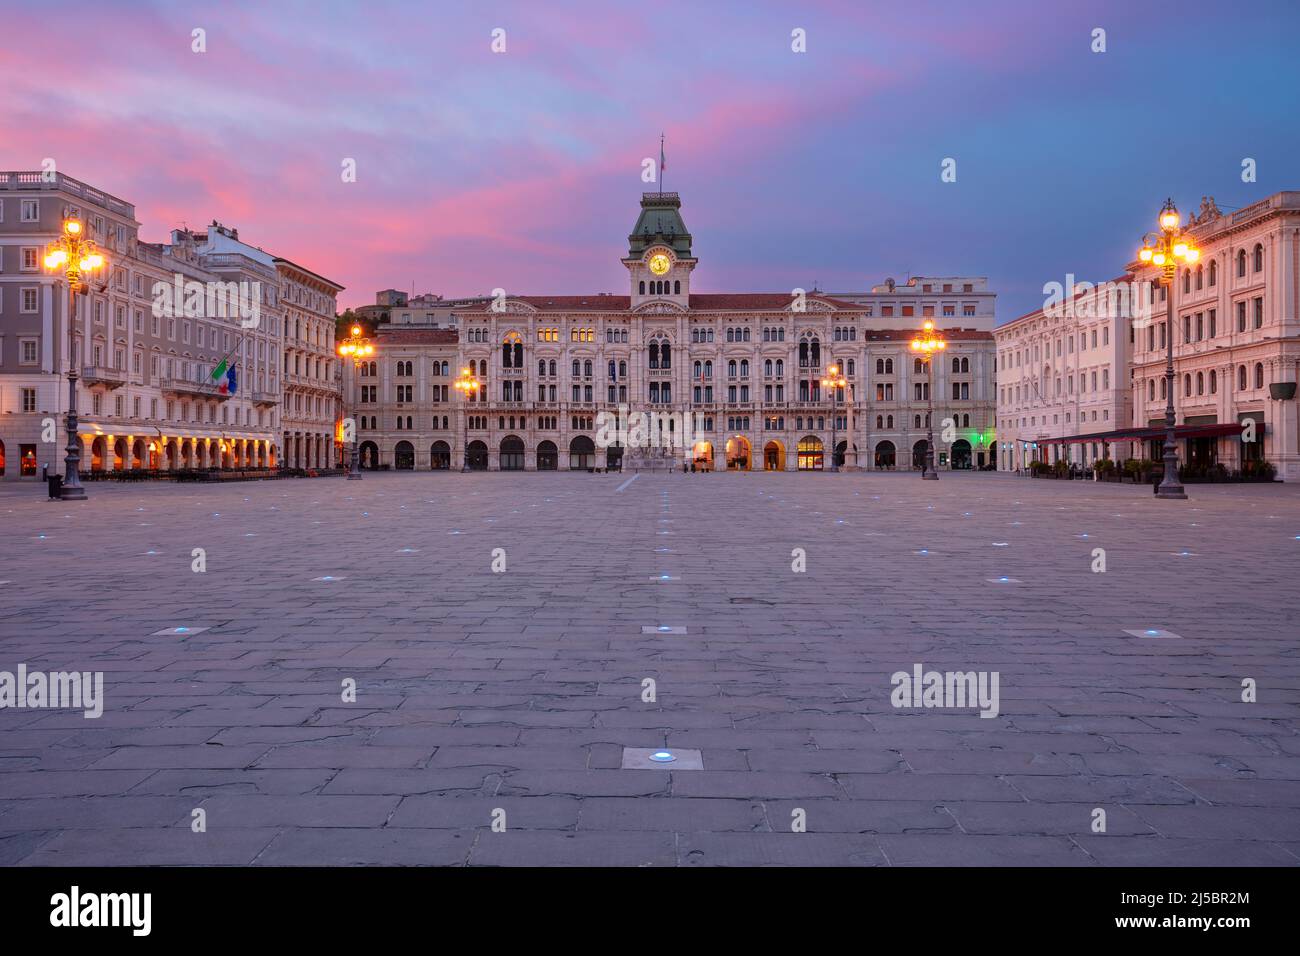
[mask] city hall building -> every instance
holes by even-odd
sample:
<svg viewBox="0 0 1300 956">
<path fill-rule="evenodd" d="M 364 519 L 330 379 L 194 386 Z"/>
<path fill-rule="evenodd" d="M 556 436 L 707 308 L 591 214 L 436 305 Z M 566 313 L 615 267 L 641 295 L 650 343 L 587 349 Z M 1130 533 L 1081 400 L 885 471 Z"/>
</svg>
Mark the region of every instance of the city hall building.
<svg viewBox="0 0 1300 956">
<path fill-rule="evenodd" d="M 889 280 L 867 292 L 697 293 L 691 289 L 698 261 L 677 193 L 645 193 L 622 263 L 628 271 L 628 294 L 502 296 L 440 303 L 432 297 L 419 297 L 419 309 L 387 290 L 375 307 L 390 318 L 376 333 L 376 356 L 345 378 L 364 466 L 402 469 L 557 470 L 620 467 L 626 447 L 602 441 L 601 427 L 614 417 L 654 411 L 669 430 L 650 437 L 651 446 L 672 446 L 676 461 L 699 470 L 823 470 L 832 462 L 869 469 L 920 469 L 926 449 L 929 373 L 908 345 L 924 321 L 932 320 L 949 344 L 935 361 L 933 405 L 938 466 L 973 469 L 994 464 L 994 297 L 984 278 L 914 277 L 901 284 Z M 482 386 L 465 398 L 452 384 L 468 368 Z M 831 365 L 838 365 L 847 383 L 834 391 L 822 385 Z"/>
</svg>

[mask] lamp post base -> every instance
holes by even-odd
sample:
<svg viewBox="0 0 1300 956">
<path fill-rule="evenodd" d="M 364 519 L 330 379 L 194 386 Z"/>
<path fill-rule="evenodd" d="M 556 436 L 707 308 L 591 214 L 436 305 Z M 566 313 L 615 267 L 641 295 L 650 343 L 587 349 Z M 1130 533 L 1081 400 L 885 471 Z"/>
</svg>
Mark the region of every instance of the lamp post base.
<svg viewBox="0 0 1300 956">
<path fill-rule="evenodd" d="M 937 472 L 929 471 L 925 471 L 922 475 L 922 480 L 938 480 L 939 476 L 938 476 Z"/>
<path fill-rule="evenodd" d="M 1162 484 L 1158 488 L 1155 497 L 1165 499 L 1186 500 L 1187 496 L 1182 486 L 1177 484 L 1171 485 Z"/>
<path fill-rule="evenodd" d="M 79 501 L 86 500 L 87 498 L 84 488 L 80 485 L 71 486 L 71 487 L 64 485 L 60 490 L 59 500 L 64 501 Z"/>
<path fill-rule="evenodd" d="M 358 473 L 350 473 L 346 476 L 348 480 L 361 480 L 363 476 Z"/>
</svg>

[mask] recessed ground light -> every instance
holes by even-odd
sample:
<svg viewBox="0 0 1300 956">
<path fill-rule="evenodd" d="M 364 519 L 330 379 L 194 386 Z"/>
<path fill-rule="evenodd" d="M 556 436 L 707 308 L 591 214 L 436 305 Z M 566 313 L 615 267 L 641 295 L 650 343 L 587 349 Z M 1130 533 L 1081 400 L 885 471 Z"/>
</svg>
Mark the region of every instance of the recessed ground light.
<svg viewBox="0 0 1300 956">
<path fill-rule="evenodd" d="M 997 547 L 1005 547 L 1009 546 L 1009 543 L 1005 542 L 992 542 L 992 546 Z"/>
<path fill-rule="evenodd" d="M 325 576 L 317 577 L 312 579 L 313 581 L 324 582 L 332 582 L 344 580 L 346 576 L 333 576 L 327 575 Z"/>
<path fill-rule="evenodd" d="M 1182 557 L 1194 556 L 1194 553 L 1187 550 L 1185 550 L 1178 552 L 1174 552 L 1172 555 Z"/>
<path fill-rule="evenodd" d="M 1010 584 L 1023 583 L 1018 579 L 1006 576 L 1001 576 L 1001 577 L 985 579 L 990 583 L 1001 584 Z"/>
<path fill-rule="evenodd" d="M 154 632 L 149 636 L 190 636 L 207 631 L 210 627 L 175 626 Z"/>
<path fill-rule="evenodd" d="M 654 625 L 642 625 L 642 634 L 670 634 L 683 635 L 687 633 L 686 626 Z"/>
<path fill-rule="evenodd" d="M 624 747 L 621 769 L 670 769 L 675 771 L 704 770 L 702 754 L 698 749 L 680 748 L 673 750 L 660 748 L 648 749 Z"/>
<path fill-rule="evenodd" d="M 1123 632 L 1134 637 L 1145 639 L 1180 639 L 1181 636 L 1165 629 L 1149 628 L 1141 629 L 1127 629 Z"/>
<path fill-rule="evenodd" d="M 397 553 L 417 553 L 418 549 L 407 547 L 406 548 L 398 549 Z"/>
</svg>

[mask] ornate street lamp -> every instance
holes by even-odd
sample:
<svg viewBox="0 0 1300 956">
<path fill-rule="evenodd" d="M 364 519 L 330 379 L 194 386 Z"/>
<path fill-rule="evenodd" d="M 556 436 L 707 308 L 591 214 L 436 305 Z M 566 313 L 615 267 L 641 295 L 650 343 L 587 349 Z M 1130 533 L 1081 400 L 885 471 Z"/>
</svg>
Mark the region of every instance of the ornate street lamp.
<svg viewBox="0 0 1300 956">
<path fill-rule="evenodd" d="M 831 454 L 831 472 L 838 472 L 837 453 L 837 408 L 838 390 L 847 386 L 847 382 L 839 365 L 832 363 L 827 370 L 827 375 L 821 379 L 822 386 L 830 390 L 832 401 L 832 431 Z M 846 443 L 846 459 L 848 454 Z M 850 434 L 850 444 L 852 438 Z"/>
<path fill-rule="evenodd" d="M 105 266 L 104 257 L 99 253 L 93 240 L 85 236 L 83 224 L 78 218 L 69 217 L 63 221 L 63 234 L 52 244 L 44 262 L 46 269 L 52 272 L 62 271 L 69 285 L 68 337 L 69 341 L 68 379 L 69 385 L 69 401 L 66 423 L 68 440 L 65 459 L 65 473 L 60 494 L 61 500 L 86 500 L 85 491 L 79 480 L 80 449 L 77 433 L 77 358 L 74 348 L 77 316 L 76 303 L 78 293 L 87 293 L 90 287 L 81 279 L 84 273 L 96 273 Z"/>
<path fill-rule="evenodd" d="M 1192 237 L 1180 227 L 1181 217 L 1171 199 L 1167 199 L 1159 216 L 1160 232 L 1145 234 L 1137 257 L 1142 263 L 1157 266 L 1160 270 L 1158 281 L 1167 291 L 1166 331 L 1167 349 L 1165 377 L 1166 383 L 1165 441 L 1163 451 L 1164 470 L 1163 479 L 1156 493 L 1156 497 L 1170 499 L 1187 499 L 1186 494 L 1178 479 L 1174 400 L 1175 379 L 1174 362 L 1174 282 L 1180 260 L 1189 265 L 1198 260 L 1201 251 L 1194 246 Z"/>
<path fill-rule="evenodd" d="M 472 367 L 466 367 L 461 370 L 460 377 L 453 383 L 453 387 L 462 394 L 461 412 L 463 443 L 462 472 L 469 472 L 468 457 L 468 428 L 466 408 L 466 403 L 471 400 L 471 396 L 477 393 L 483 383 L 475 376 Z"/>
<path fill-rule="evenodd" d="M 338 354 L 342 357 L 352 359 L 354 370 L 353 382 L 354 392 L 353 439 L 350 451 L 350 468 L 347 476 L 348 480 L 360 480 L 362 477 L 359 464 L 359 443 L 358 424 L 359 400 L 356 396 L 357 380 L 361 366 L 375 351 L 374 345 L 363 334 L 363 330 L 360 325 L 352 325 L 349 337 L 337 346 Z"/>
<path fill-rule="evenodd" d="M 923 323 L 923 329 L 910 343 L 912 351 L 918 353 L 927 367 L 927 442 L 926 459 L 922 476 L 923 480 L 939 480 L 935 465 L 933 430 L 933 389 L 934 384 L 933 361 L 934 353 L 946 350 L 946 342 L 935 329 L 932 321 L 928 320 Z"/>
</svg>

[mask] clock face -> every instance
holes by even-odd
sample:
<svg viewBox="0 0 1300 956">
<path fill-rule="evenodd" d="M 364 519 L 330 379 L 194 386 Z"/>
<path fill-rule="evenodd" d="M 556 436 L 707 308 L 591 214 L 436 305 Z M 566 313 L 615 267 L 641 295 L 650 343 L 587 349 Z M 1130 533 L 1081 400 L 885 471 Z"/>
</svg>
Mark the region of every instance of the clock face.
<svg viewBox="0 0 1300 956">
<path fill-rule="evenodd" d="M 648 264 L 652 273 L 656 275 L 664 275 L 669 269 L 671 264 L 668 256 L 663 253 L 655 253 L 649 260 Z"/>
</svg>

